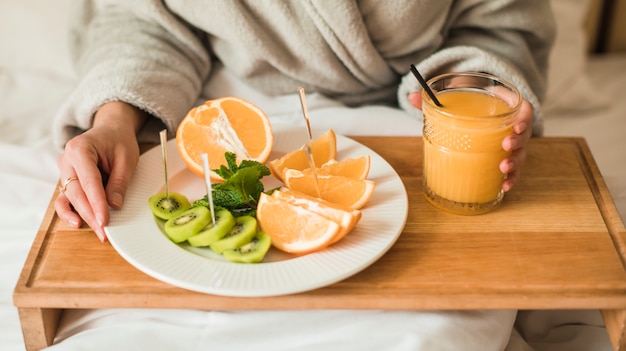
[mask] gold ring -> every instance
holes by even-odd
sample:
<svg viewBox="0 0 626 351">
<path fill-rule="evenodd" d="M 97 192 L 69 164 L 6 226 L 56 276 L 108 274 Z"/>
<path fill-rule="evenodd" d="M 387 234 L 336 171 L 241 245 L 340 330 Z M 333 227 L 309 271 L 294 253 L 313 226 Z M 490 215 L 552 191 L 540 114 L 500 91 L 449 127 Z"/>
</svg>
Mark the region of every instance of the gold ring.
<svg viewBox="0 0 626 351">
<path fill-rule="evenodd" d="M 74 177 L 69 177 L 63 181 L 62 185 L 59 186 L 59 190 L 61 193 L 65 193 L 66 190 L 68 185 L 73 181 L 78 180 L 78 178 Z"/>
</svg>

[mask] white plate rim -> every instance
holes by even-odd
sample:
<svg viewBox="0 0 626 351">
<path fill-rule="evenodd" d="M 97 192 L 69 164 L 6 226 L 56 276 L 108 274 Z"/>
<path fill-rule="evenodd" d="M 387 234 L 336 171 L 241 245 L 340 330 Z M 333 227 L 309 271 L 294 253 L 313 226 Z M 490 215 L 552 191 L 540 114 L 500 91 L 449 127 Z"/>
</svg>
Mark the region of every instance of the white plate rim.
<svg viewBox="0 0 626 351">
<path fill-rule="evenodd" d="M 366 154 L 370 154 L 371 166 L 369 179 L 376 181 L 376 188 L 371 199 L 363 209 L 361 220 L 349 235 L 334 245 L 321 251 L 281 261 L 256 264 L 238 264 L 197 255 L 172 242 L 161 233 L 148 206 L 148 197 L 163 188 L 163 165 L 160 146 L 149 150 L 141 156 L 134 176 L 130 183 L 123 209 L 111 212 L 111 219 L 105 230 L 111 244 L 118 253 L 133 266 L 152 277 L 172 285 L 193 291 L 216 295 L 238 297 L 263 297 L 299 293 L 327 286 L 345 279 L 363 270 L 375 262 L 387 252 L 397 240 L 405 225 L 408 213 L 408 198 L 403 182 L 390 164 L 374 151 L 350 138 L 337 134 L 338 159 Z M 283 153 L 299 147 L 302 127 L 272 126 L 275 137 L 274 152 Z M 181 172 L 189 172 L 177 152 L 174 139 L 167 143 L 168 172 L 171 177 Z M 314 135 L 320 135 L 321 131 L 314 131 Z"/>
</svg>

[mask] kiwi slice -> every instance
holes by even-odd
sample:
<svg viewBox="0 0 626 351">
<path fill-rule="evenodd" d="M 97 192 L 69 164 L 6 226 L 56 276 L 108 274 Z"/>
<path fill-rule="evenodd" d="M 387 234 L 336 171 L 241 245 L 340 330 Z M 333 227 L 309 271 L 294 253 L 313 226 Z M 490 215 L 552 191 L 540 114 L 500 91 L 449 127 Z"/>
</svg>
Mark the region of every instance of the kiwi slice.
<svg viewBox="0 0 626 351">
<path fill-rule="evenodd" d="M 262 261 L 271 246 L 271 239 L 269 235 L 262 231 L 258 231 L 250 242 L 246 243 L 238 248 L 227 250 L 222 253 L 227 260 L 238 263 L 258 263 Z"/>
<path fill-rule="evenodd" d="M 155 216 L 161 219 L 168 220 L 189 209 L 191 205 L 186 196 L 182 194 L 174 192 L 170 192 L 167 194 L 164 192 L 160 192 L 150 197 L 148 201 L 152 212 Z"/>
<path fill-rule="evenodd" d="M 210 245 L 210 248 L 215 252 L 219 254 L 227 250 L 237 248 L 252 240 L 257 230 L 257 222 L 254 217 L 245 215 L 247 216 L 241 216 L 236 218 L 234 227 L 221 239 Z"/>
<path fill-rule="evenodd" d="M 170 239 L 176 243 L 182 242 L 186 240 L 190 237 L 196 234 L 210 222 L 211 222 L 211 217 L 209 209 L 202 206 L 191 208 L 172 218 L 167 221 L 164 226 L 164 231 Z"/>
<path fill-rule="evenodd" d="M 210 220 L 207 226 L 200 230 L 200 232 L 192 236 L 187 239 L 190 245 L 196 247 L 210 246 L 210 245 L 223 238 L 235 225 L 235 219 L 229 210 L 223 208 L 215 211 L 215 226 Z"/>
</svg>

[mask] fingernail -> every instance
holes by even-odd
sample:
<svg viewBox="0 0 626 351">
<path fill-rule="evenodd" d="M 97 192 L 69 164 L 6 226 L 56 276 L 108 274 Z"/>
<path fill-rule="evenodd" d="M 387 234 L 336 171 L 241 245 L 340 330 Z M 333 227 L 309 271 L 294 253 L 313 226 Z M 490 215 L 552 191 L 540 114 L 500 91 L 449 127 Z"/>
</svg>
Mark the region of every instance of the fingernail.
<svg viewBox="0 0 626 351">
<path fill-rule="evenodd" d="M 104 225 L 104 219 L 103 219 L 101 214 L 97 213 L 99 214 L 96 214 L 96 220 L 99 227 L 103 227 Z"/>
<path fill-rule="evenodd" d="M 524 122 L 517 124 L 515 127 L 515 131 L 517 134 L 521 134 L 526 130 L 528 126 L 527 123 L 522 123 Z"/>
<path fill-rule="evenodd" d="M 504 162 L 501 166 L 501 172 L 506 174 L 510 172 L 511 171 L 513 167 L 513 163 L 509 161 L 510 162 Z"/>
<path fill-rule="evenodd" d="M 104 243 L 106 240 L 106 235 L 103 230 L 102 228 L 97 228 L 94 230 L 97 236 L 102 243 Z"/>
<path fill-rule="evenodd" d="M 505 182 L 504 184 L 503 182 L 502 188 L 504 192 L 507 192 L 511 190 L 511 187 L 509 183 Z"/>
<path fill-rule="evenodd" d="M 123 197 L 120 193 L 116 192 L 112 193 L 110 198 L 111 206 L 115 208 L 115 209 L 119 209 L 122 207 L 123 203 Z"/>
<path fill-rule="evenodd" d="M 69 225 L 75 228 L 79 228 L 80 226 L 80 225 L 79 221 L 75 218 L 70 218 L 67 220 Z"/>
<path fill-rule="evenodd" d="M 505 138 L 502 143 L 502 146 L 505 151 L 511 151 L 512 149 L 512 140 L 511 142 L 510 138 Z"/>
</svg>

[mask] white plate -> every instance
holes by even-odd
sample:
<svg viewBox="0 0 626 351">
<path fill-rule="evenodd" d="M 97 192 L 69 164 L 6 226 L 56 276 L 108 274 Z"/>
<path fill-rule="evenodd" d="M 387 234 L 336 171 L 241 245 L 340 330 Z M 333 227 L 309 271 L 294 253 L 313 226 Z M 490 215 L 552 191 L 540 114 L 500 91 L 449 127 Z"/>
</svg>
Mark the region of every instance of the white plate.
<svg viewBox="0 0 626 351">
<path fill-rule="evenodd" d="M 339 242 L 321 251 L 301 256 L 289 255 L 272 248 L 262 263 L 254 264 L 238 264 L 229 262 L 209 249 L 199 249 L 173 243 L 162 233 L 162 224 L 153 217 L 148 205 L 148 197 L 164 188 L 163 164 L 160 147 L 155 147 L 141 156 L 135 175 L 130 185 L 123 210 L 112 212 L 110 223 L 105 229 L 111 243 L 118 253 L 131 264 L 148 275 L 167 283 L 190 290 L 217 295 L 249 297 L 281 295 L 302 292 L 326 286 L 352 276 L 375 262 L 395 243 L 403 228 L 407 217 L 408 201 L 403 183 L 392 167 L 381 157 L 372 150 L 349 138 L 337 135 L 338 159 L 369 154 L 371 159 L 369 179 L 376 181 L 376 188 L 370 201 L 362 210 L 362 218 L 350 234 Z M 167 147 L 170 190 L 183 193 L 192 201 L 206 195 L 204 180 L 189 171 L 179 156 L 174 142 L 170 141 Z M 278 157 L 289 151 L 301 147 L 307 136 L 301 128 L 274 126 L 275 144 L 270 160 Z M 281 184 L 272 176 L 263 178 L 266 190 Z"/>
</svg>

